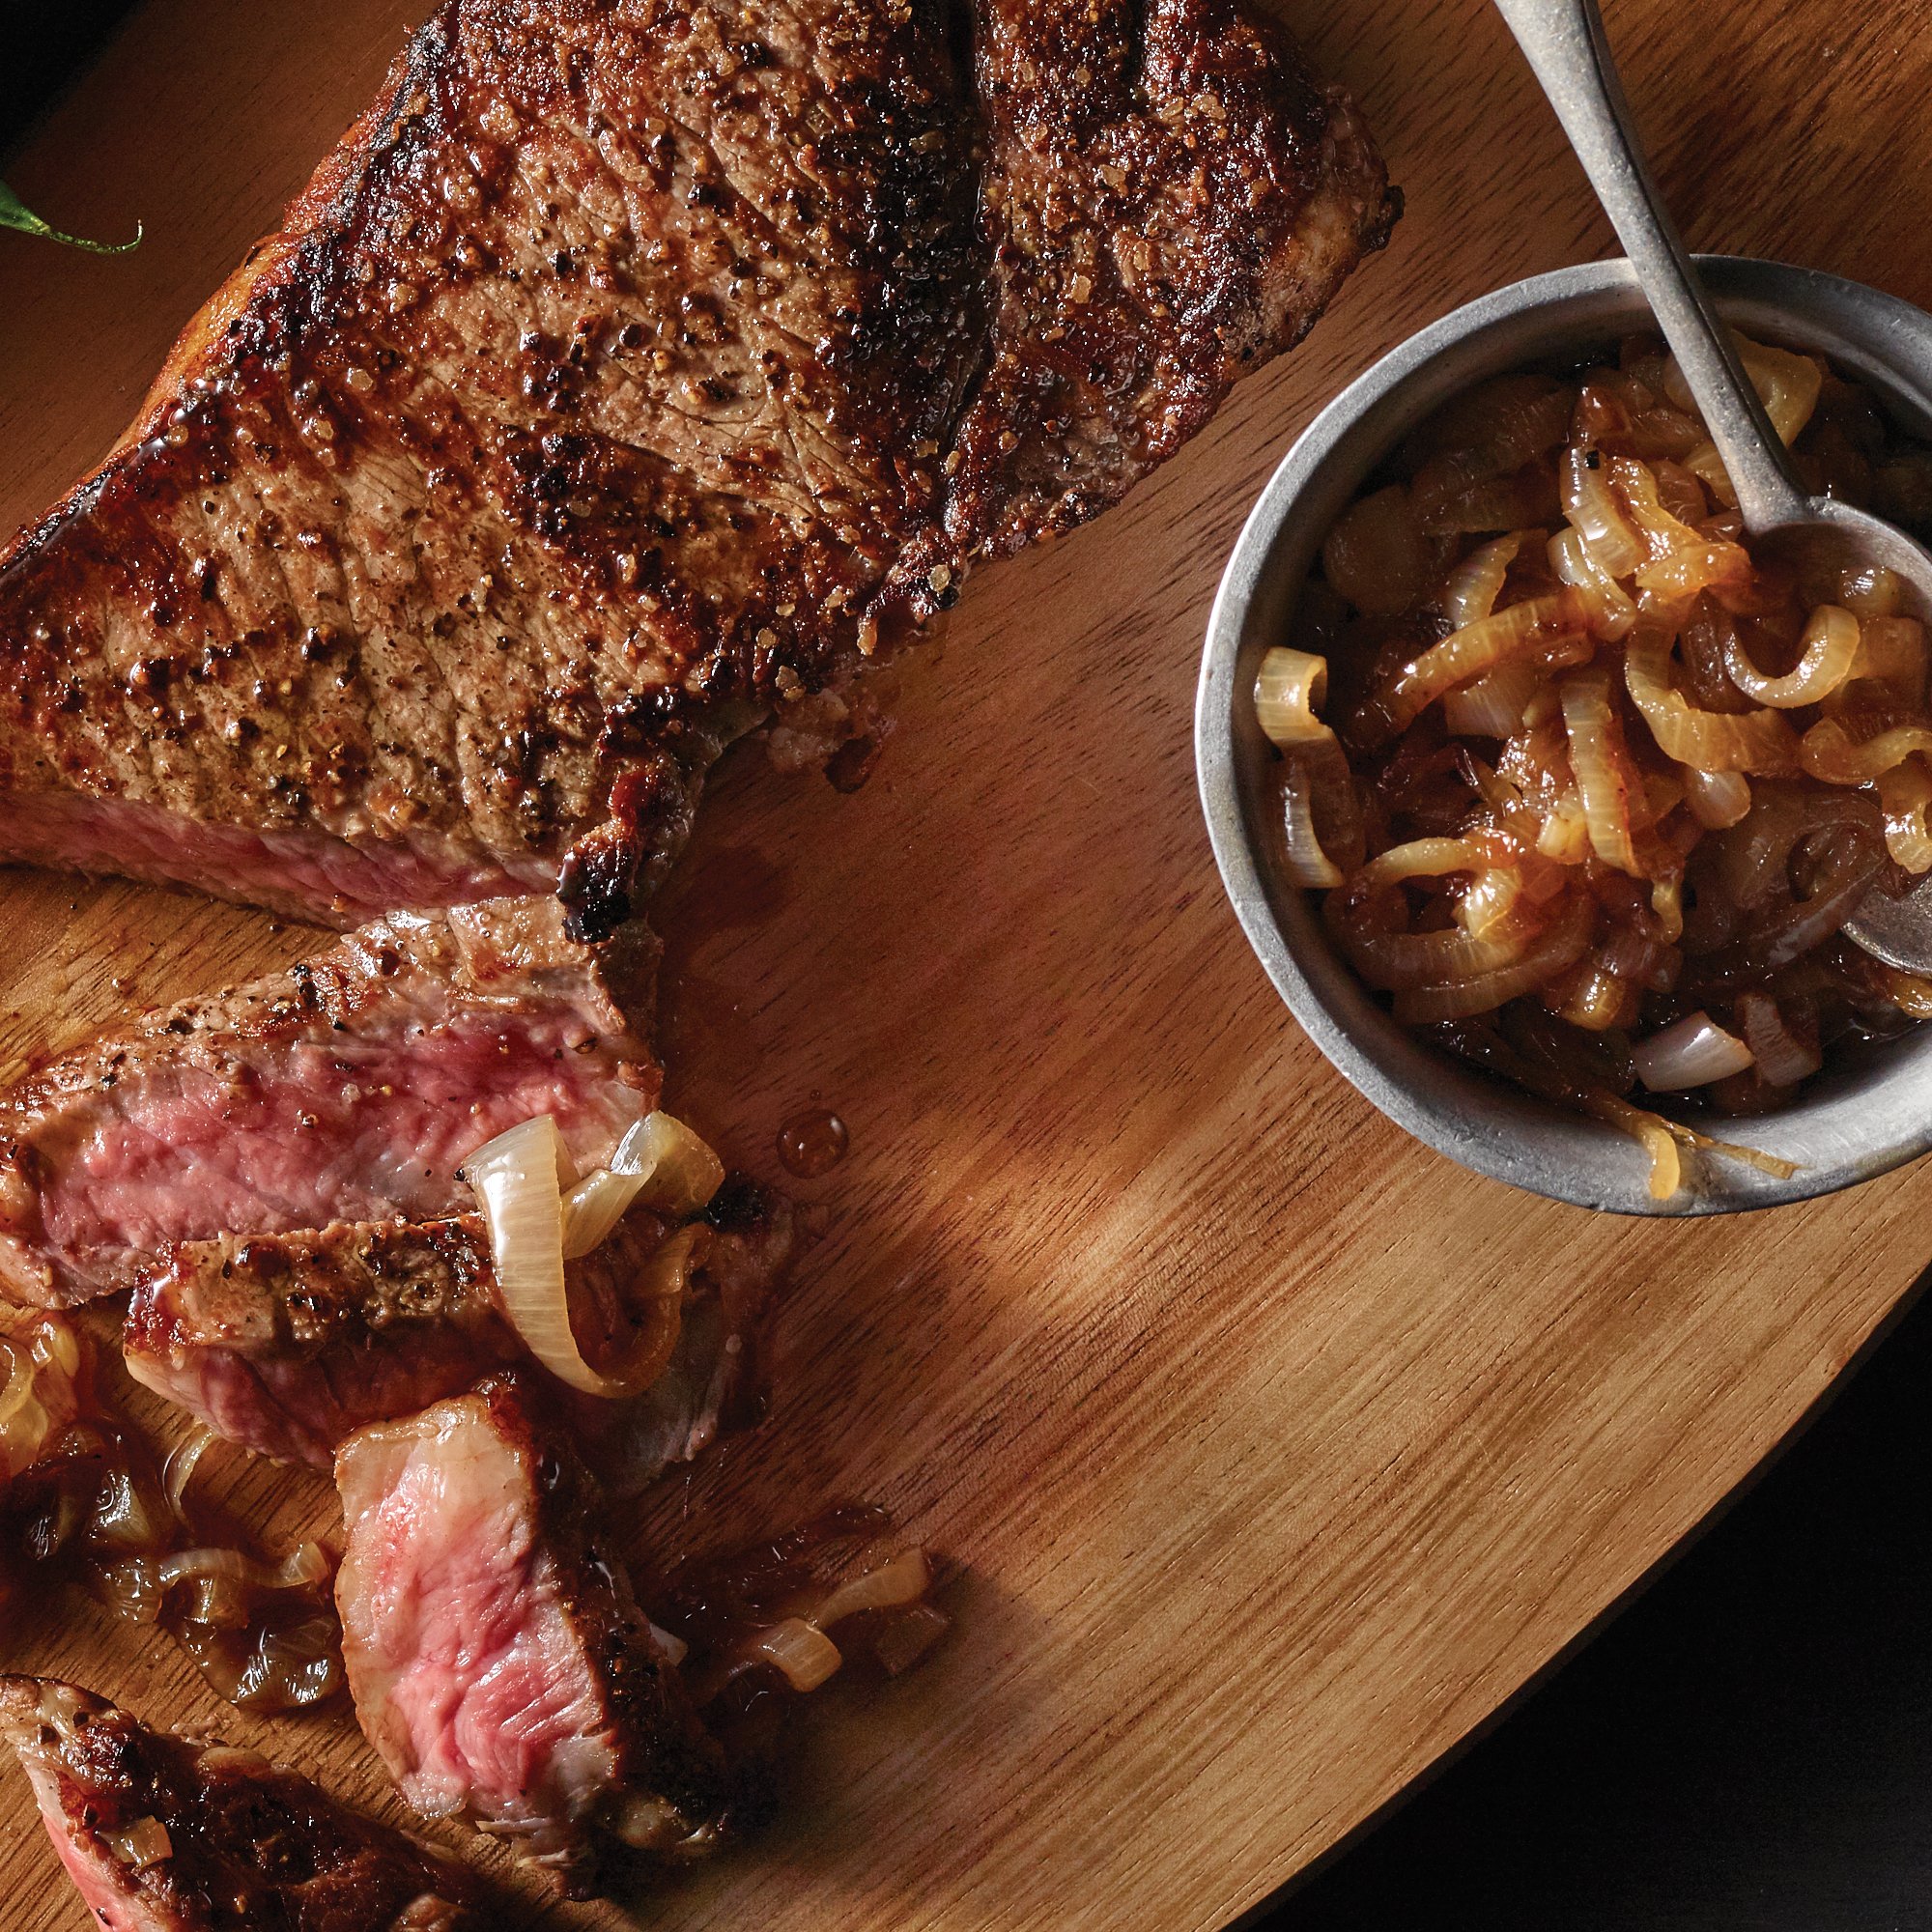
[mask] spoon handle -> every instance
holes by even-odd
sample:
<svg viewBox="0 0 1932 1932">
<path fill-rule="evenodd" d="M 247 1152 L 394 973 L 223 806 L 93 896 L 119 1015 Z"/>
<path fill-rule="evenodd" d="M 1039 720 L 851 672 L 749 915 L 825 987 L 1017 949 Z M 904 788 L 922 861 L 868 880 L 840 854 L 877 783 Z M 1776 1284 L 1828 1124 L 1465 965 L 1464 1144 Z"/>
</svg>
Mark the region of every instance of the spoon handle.
<svg viewBox="0 0 1932 1932">
<path fill-rule="evenodd" d="M 1710 302 L 1658 191 L 1636 136 L 1595 0 L 1495 0 L 1536 75 L 1630 259 L 1735 489 L 1747 528 L 1756 534 L 1807 517 L 1807 497 L 1738 356 L 1730 332 Z"/>
</svg>

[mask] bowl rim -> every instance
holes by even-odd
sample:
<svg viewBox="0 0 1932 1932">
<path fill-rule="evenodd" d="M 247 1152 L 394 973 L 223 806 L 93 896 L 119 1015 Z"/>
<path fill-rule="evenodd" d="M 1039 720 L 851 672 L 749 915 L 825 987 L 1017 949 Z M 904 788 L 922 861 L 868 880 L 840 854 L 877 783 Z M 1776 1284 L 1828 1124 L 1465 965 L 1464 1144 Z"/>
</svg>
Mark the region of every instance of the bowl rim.
<svg viewBox="0 0 1932 1932">
<path fill-rule="evenodd" d="M 1323 408 L 1292 445 L 1256 500 L 1232 550 L 1209 614 L 1195 704 L 1195 754 L 1200 799 L 1223 886 L 1248 941 L 1293 1018 L 1338 1071 L 1409 1135 L 1472 1171 L 1573 1206 L 1636 1214 L 1676 1216 L 1754 1209 L 1810 1200 L 1877 1177 L 1932 1149 L 1932 1025 L 1869 1055 L 1853 1054 L 1837 1092 L 1738 1123 L 1736 1135 L 1769 1151 L 1810 1156 L 1787 1179 L 1732 1160 L 1687 1162 L 1686 1184 L 1667 1202 L 1648 1195 L 1648 1157 L 1628 1134 L 1507 1087 L 1406 1034 L 1338 958 L 1298 889 L 1268 877 L 1252 831 L 1242 774 L 1258 728 L 1242 717 L 1238 671 L 1255 606 L 1266 590 L 1303 497 L 1349 470 L 1336 509 L 1439 396 L 1412 401 L 1438 363 L 1535 318 L 1569 327 L 1581 347 L 1617 329 L 1616 308 L 1645 305 L 1630 262 L 1616 256 L 1536 275 L 1481 296 L 1415 332 L 1372 364 Z M 1748 257 L 1697 256 L 1719 307 L 1746 313 L 1747 325 L 1784 332 L 1883 389 L 1891 408 L 1932 428 L 1932 317 L 1894 296 L 1822 271 Z M 1442 394 L 1539 358 L 1537 351 L 1519 348 L 1458 378 Z M 1916 1105 L 1898 1091 L 1916 1074 Z M 1290 565 L 1297 586 L 1307 564 Z"/>
</svg>

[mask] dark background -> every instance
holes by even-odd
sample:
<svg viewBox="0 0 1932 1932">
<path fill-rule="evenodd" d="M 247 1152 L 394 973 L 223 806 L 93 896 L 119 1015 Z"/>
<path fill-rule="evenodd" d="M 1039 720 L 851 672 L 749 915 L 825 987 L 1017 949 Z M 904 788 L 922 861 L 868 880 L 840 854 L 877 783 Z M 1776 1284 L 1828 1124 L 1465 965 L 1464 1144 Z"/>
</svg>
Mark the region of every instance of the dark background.
<svg viewBox="0 0 1932 1932">
<path fill-rule="evenodd" d="M 1932 1932 L 1932 1295 L 1908 1314 L 1829 1409 L 1764 1478 L 1634 1606 L 1456 1763 L 1316 1874 L 1247 1920 L 1248 1932 Z M 0 0 L 0 156 L 5 155 L 64 78 L 100 43 L 126 7 L 112 0 Z"/>
<path fill-rule="evenodd" d="M 129 9 L 127 0 L 0 0 L 0 157 L 9 153 L 29 122 L 69 74 L 89 57 Z"/>
<path fill-rule="evenodd" d="M 1253 1932 L 1372 1932 L 1399 1926 L 1428 1932 L 1913 1932 L 1932 1927 L 1932 1295 L 1922 1294 L 1821 1416 L 1654 1586 L 1484 1740 L 1328 1865 L 1253 1918 Z"/>
</svg>

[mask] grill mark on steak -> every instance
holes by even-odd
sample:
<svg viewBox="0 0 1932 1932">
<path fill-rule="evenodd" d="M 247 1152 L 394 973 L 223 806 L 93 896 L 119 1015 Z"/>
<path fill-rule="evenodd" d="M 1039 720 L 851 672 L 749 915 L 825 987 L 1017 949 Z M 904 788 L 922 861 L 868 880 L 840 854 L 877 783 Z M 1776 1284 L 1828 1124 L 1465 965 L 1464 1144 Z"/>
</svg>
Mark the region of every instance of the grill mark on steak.
<svg viewBox="0 0 1932 1932">
<path fill-rule="evenodd" d="M 254 1932 L 458 1932 L 482 1922 L 466 1908 L 481 1904 L 477 1880 L 396 1832 L 347 1811 L 308 1779 L 240 1748 L 198 1746 L 155 1730 L 85 1690 L 57 1680 L 0 1677 L 0 1732 L 20 1755 L 56 1851 L 93 1918 L 112 1932 L 214 1932 L 244 1925 Z M 146 1819 L 166 1833 L 167 1852 L 151 1862 L 136 1862 L 159 1847 L 114 1839 Z"/>
<path fill-rule="evenodd" d="M 810 0 L 660 9 L 641 0 L 446 0 L 273 236 L 190 326 L 129 433 L 95 474 L 0 556 L 0 856 L 172 881 L 347 925 L 396 904 L 448 904 L 563 886 L 582 935 L 611 931 L 682 842 L 702 769 L 732 735 L 829 690 L 832 720 L 868 652 L 954 600 L 968 567 L 1095 515 L 1201 425 L 1239 371 L 1295 340 L 1396 213 L 1381 166 L 1344 96 L 1318 83 L 1275 30 L 1229 0 Z"/>
<path fill-rule="evenodd" d="M 0 1096 L 0 1294 L 45 1306 L 67 1306 L 127 1287 L 136 1268 L 177 1242 L 323 1227 L 338 1219 L 430 1218 L 473 1205 L 456 1174 L 462 1160 L 498 1131 L 540 1113 L 554 1114 L 575 1159 L 592 1166 L 657 1095 L 660 1070 L 626 1020 L 626 1009 L 647 1010 L 656 946 L 639 926 L 598 951 L 567 939 L 556 900 L 532 897 L 376 922 L 282 976 L 149 1015 L 59 1060 Z"/>
<path fill-rule="evenodd" d="M 552 1870 L 572 1896 L 590 1892 L 600 1853 L 622 1846 L 688 1857 L 716 1838 L 728 1804 L 724 1755 L 692 1711 L 677 1674 L 635 1604 L 622 1565 L 597 1546 L 588 1526 L 598 1501 L 591 1480 L 565 1440 L 538 1423 L 529 1389 L 513 1377 L 490 1377 L 473 1393 L 438 1404 L 410 1420 L 364 1428 L 344 1444 L 336 1463 L 347 1537 L 336 1586 L 346 1665 L 359 1723 L 410 1803 L 428 1817 L 465 1816 Z"/>
<path fill-rule="evenodd" d="M 468 1388 L 488 1371 L 528 1359 L 498 1307 L 487 1234 L 478 1215 L 420 1223 L 340 1224 L 327 1230 L 185 1243 L 135 1287 L 123 1335 L 128 1366 L 136 1379 L 192 1412 L 217 1435 L 258 1453 L 330 1468 L 339 1444 L 358 1427 L 406 1416 Z M 793 1245 L 789 1208 L 738 1179 L 714 1203 L 709 1251 L 686 1289 L 677 1346 L 662 1377 L 638 1399 L 615 1403 L 553 1389 L 580 1449 L 612 1495 L 633 1495 L 671 1463 L 694 1460 L 724 1427 L 745 1420 L 759 1329 Z M 616 1334 L 630 1287 L 668 1232 L 662 1219 L 635 1208 L 598 1250 L 568 1266 L 579 1336 L 593 1350 L 595 1333 Z"/>
</svg>

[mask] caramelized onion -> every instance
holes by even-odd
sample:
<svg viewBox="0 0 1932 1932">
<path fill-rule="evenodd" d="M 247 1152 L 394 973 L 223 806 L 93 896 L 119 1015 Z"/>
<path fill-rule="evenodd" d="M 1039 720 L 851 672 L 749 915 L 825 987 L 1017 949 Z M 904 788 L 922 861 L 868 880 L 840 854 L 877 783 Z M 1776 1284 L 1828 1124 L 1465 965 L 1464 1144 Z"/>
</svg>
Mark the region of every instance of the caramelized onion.
<svg viewBox="0 0 1932 1932">
<path fill-rule="evenodd" d="M 1738 714 L 1711 712 L 1694 707 L 1669 681 L 1670 638 L 1659 629 L 1640 625 L 1626 642 L 1626 686 L 1662 752 L 1679 763 L 1707 772 L 1788 773 L 1797 767 L 1800 745 L 1787 721 L 1772 711 Z"/>
<path fill-rule="evenodd" d="M 1286 765 L 1282 773 L 1280 789 L 1283 866 L 1291 882 L 1305 889 L 1331 889 L 1344 883 L 1344 874 L 1323 850 L 1314 820 L 1314 807 L 1305 765 L 1296 762 Z"/>
<path fill-rule="evenodd" d="M 1509 1000 L 1545 982 L 1577 962 L 1588 948 L 1595 922 L 1595 909 L 1587 899 L 1572 898 L 1535 945 L 1514 962 L 1475 977 L 1400 990 L 1395 1001 L 1395 1016 L 1406 1024 L 1424 1024 L 1460 1018 L 1495 1009 Z"/>
<path fill-rule="evenodd" d="M 766 1662 L 780 1669 L 795 1691 L 809 1692 L 819 1687 L 839 1668 L 842 1659 L 836 1645 L 810 1622 L 797 1617 L 787 1618 L 758 1633 L 747 1646 L 747 1662 Z"/>
<path fill-rule="evenodd" d="M 324 1550 L 314 1542 L 303 1542 L 274 1566 L 229 1547 L 205 1547 L 181 1551 L 163 1558 L 156 1570 L 156 1580 L 163 1591 L 185 1582 L 199 1582 L 212 1579 L 242 1584 L 257 1590 L 279 1591 L 320 1584 L 329 1579 L 333 1567 Z"/>
<path fill-rule="evenodd" d="M 1742 772 L 1732 770 L 1713 772 L 1687 766 L 1682 768 L 1687 803 L 1701 826 L 1711 830 L 1722 830 L 1738 824 L 1750 811 L 1752 799 L 1749 783 Z"/>
<path fill-rule="evenodd" d="M 1466 685 L 1448 692 L 1443 699 L 1443 720 L 1449 731 L 1461 736 L 1507 738 L 1520 727 L 1526 705 L 1541 686 L 1544 674 L 1530 663 L 1519 661 L 1501 665 Z"/>
<path fill-rule="evenodd" d="M 1602 565 L 1579 530 L 1572 526 L 1550 537 L 1546 548 L 1550 569 L 1559 581 L 1572 586 L 1582 596 L 1593 629 L 1605 639 L 1615 640 L 1625 636 L 1637 619 L 1636 606 L 1613 575 Z"/>
<path fill-rule="evenodd" d="M 1851 673 L 1852 681 L 1868 680 L 1884 685 L 1889 692 L 1909 705 L 1917 706 L 1924 700 L 1926 681 L 1925 633 L 1923 624 L 1917 619 L 1894 616 L 1864 617 L 1861 612 L 1860 649 Z"/>
<path fill-rule="evenodd" d="M 169 1453 L 163 1464 L 162 1485 L 169 1504 L 178 1521 L 185 1528 L 189 1521 L 186 1506 L 186 1492 L 199 1463 L 217 1437 L 206 1425 L 197 1423 L 188 1435 Z"/>
<path fill-rule="evenodd" d="M 1324 658 L 1279 645 L 1265 651 L 1256 680 L 1253 702 L 1264 732 L 1278 749 L 1288 749 L 1332 737 L 1329 726 L 1315 714 L 1325 699 L 1328 668 Z"/>
<path fill-rule="evenodd" d="M 1876 618 L 1890 618 L 1897 615 L 1904 599 L 1904 584 L 1894 572 L 1882 565 L 1855 565 L 1840 572 L 1839 602 L 1862 622 Z"/>
<path fill-rule="evenodd" d="M 1882 731 L 1862 743 L 1855 743 L 1837 718 L 1821 719 L 1804 735 L 1799 746 L 1799 757 L 1804 772 L 1833 784 L 1847 785 L 1869 783 L 1915 753 L 1932 752 L 1932 728 L 1919 724 L 1902 724 Z"/>
<path fill-rule="evenodd" d="M 1740 335 L 1735 337 L 1746 369 L 1778 435 L 1788 446 L 1810 419 L 1822 389 L 1822 373 L 1813 358 L 1749 341 Z M 1736 505 L 1737 496 L 1713 443 L 1706 440 L 1683 461 L 1723 503 Z M 1680 409 L 1694 410 L 1694 404 L 1675 359 L 1670 357 L 1665 376 L 1666 394 Z"/>
<path fill-rule="evenodd" d="M 1492 614 L 1503 586 L 1509 567 L 1523 547 L 1525 532 L 1515 532 L 1478 547 L 1451 574 L 1443 590 L 1443 611 L 1453 628 L 1460 629 Z"/>
<path fill-rule="evenodd" d="M 1706 1012 L 1698 1011 L 1635 1044 L 1633 1055 L 1638 1078 L 1652 1091 L 1685 1091 L 1709 1084 L 1744 1070 L 1753 1064 L 1749 1046 L 1716 1024 Z"/>
<path fill-rule="evenodd" d="M 1759 1073 L 1773 1086 L 1793 1087 L 1819 1070 L 1823 1060 L 1815 1042 L 1798 1038 L 1786 1025 L 1776 1000 L 1762 992 L 1744 992 L 1736 1001 L 1737 1017 Z"/>
<path fill-rule="evenodd" d="M 856 1614 L 909 1605 L 923 1598 L 931 1583 L 930 1566 L 923 1548 L 915 1548 L 900 1552 L 857 1577 L 840 1581 L 813 1611 L 812 1621 L 821 1627 L 829 1627 Z"/>
<path fill-rule="evenodd" d="M 1597 670 L 1577 673 L 1565 679 L 1561 689 L 1562 711 L 1569 739 L 1570 755 L 1593 850 L 1603 862 L 1634 876 L 1641 872 L 1633 838 L 1630 795 L 1634 779 L 1610 702 L 1607 673 Z"/>
<path fill-rule="evenodd" d="M 112 1855 L 122 1864 L 135 1870 L 142 1870 L 172 1857 L 173 1849 L 171 1839 L 165 1826 L 151 1814 L 138 1819 L 124 1829 L 102 1831 L 101 1836 Z"/>
<path fill-rule="evenodd" d="M 610 1161 L 613 1173 L 639 1175 L 643 1179 L 642 1200 L 653 1209 L 675 1219 L 702 1212 L 716 1195 L 724 1178 L 724 1164 L 702 1138 L 684 1122 L 662 1111 L 655 1111 L 625 1135 Z"/>
<path fill-rule="evenodd" d="M 1435 558 L 1405 489 L 1398 484 L 1361 498 L 1341 516 L 1322 548 L 1323 573 L 1330 586 L 1356 609 L 1374 614 L 1391 614 L 1406 608 L 1425 588 Z"/>
<path fill-rule="evenodd" d="M 1785 966 L 1834 935 L 1859 907 L 1877 875 L 1881 860 L 1861 833 L 1822 834 L 1827 842 L 1825 859 L 1807 893 L 1794 900 L 1789 908 L 1753 927 L 1744 940 L 1751 963 L 1766 971 Z"/>
<path fill-rule="evenodd" d="M 667 1324 L 675 1322 L 675 1304 L 655 1293 L 634 1339 L 610 1371 L 596 1371 L 583 1356 L 573 1328 L 564 1270 L 564 1213 L 557 1179 L 562 1145 L 552 1117 L 542 1115 L 508 1130 L 466 1161 L 464 1175 L 477 1194 L 490 1235 L 497 1292 L 503 1313 L 537 1361 L 560 1380 L 583 1393 L 611 1400 L 634 1397 L 654 1381 L 668 1358 Z M 626 1136 L 613 1159 L 634 1163 L 648 1184 L 663 1172 L 659 1153 L 668 1149 L 681 1160 L 696 1138 L 678 1122 L 647 1132 L 670 1117 L 653 1114 Z M 691 1176 L 681 1169 L 665 1190 L 679 1203 L 690 1200 Z M 688 1265 L 692 1230 L 670 1236 L 660 1255 L 681 1244 L 675 1259 Z M 676 1329 L 671 1324 L 668 1339 L 674 1346 Z M 640 1147 L 627 1147 L 639 1135 Z"/>
<path fill-rule="evenodd" d="M 1528 598 L 1457 630 L 1403 668 L 1376 698 L 1391 731 L 1403 730 L 1447 691 L 1549 643 L 1565 633 L 1583 630 L 1586 618 L 1580 595 L 1567 586 L 1558 591 Z"/>
<path fill-rule="evenodd" d="M 1561 501 L 1566 518 L 1578 532 L 1597 565 L 1612 580 L 1628 576 L 1647 559 L 1644 546 L 1610 489 L 1605 460 L 1600 451 L 1572 442 L 1559 465 Z"/>
<path fill-rule="evenodd" d="M 1885 816 L 1885 843 L 1893 860 L 1904 870 L 1917 876 L 1932 868 L 1932 833 L 1927 830 L 1927 806 L 1932 803 L 1932 773 L 1918 757 L 1910 757 L 1881 774 L 1877 782 Z"/>
<path fill-rule="evenodd" d="M 702 1211 L 724 1179 L 723 1164 L 702 1138 L 682 1122 L 660 1110 L 645 1116 L 626 1132 L 610 1158 L 609 1165 L 579 1180 L 563 1198 L 564 1259 L 578 1259 L 602 1243 L 636 1200 L 675 1220 Z"/>
<path fill-rule="evenodd" d="M 1740 690 L 1758 702 L 1782 709 L 1819 702 L 1839 688 L 1851 674 L 1861 645 L 1861 626 L 1850 611 L 1826 604 L 1813 611 L 1803 635 L 1801 662 L 1788 673 L 1775 677 L 1764 674 L 1751 661 L 1734 628 L 1725 644 L 1725 668 Z"/>
</svg>

